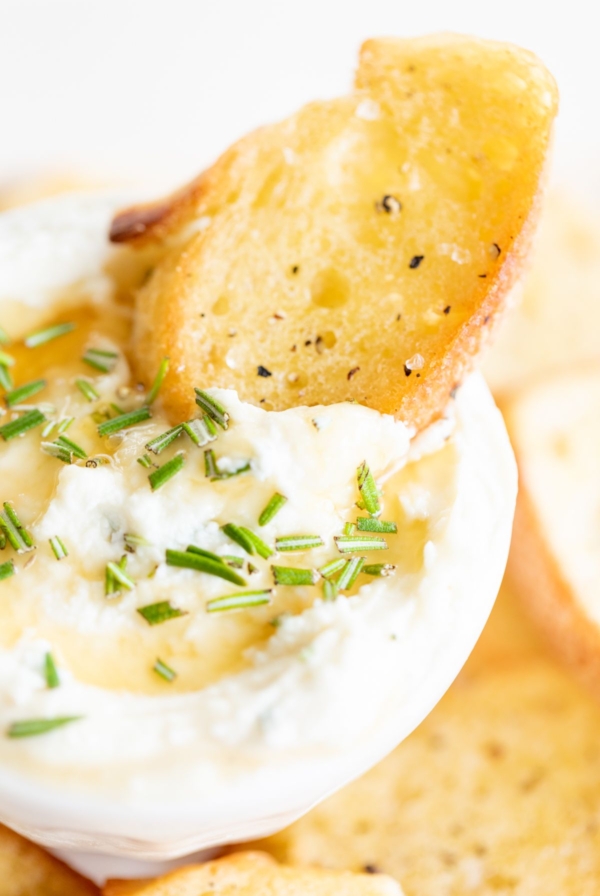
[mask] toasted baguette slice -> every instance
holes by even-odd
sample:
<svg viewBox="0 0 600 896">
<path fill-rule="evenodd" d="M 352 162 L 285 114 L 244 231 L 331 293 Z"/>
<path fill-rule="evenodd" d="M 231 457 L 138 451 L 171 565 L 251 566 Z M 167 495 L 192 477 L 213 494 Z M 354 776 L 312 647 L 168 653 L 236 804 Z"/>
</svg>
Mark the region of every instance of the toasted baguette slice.
<svg viewBox="0 0 600 896">
<path fill-rule="evenodd" d="M 142 379 L 151 380 L 163 355 L 171 356 L 178 369 L 166 382 L 164 396 L 175 417 L 184 417 L 192 411 L 194 385 L 235 387 L 243 399 L 277 410 L 296 405 L 356 400 L 420 428 L 439 413 L 472 361 L 521 269 L 538 212 L 542 174 L 558 101 L 553 78 L 533 55 L 516 47 L 446 34 L 411 40 L 371 40 L 362 47 L 354 94 L 338 100 L 311 104 L 284 122 L 261 129 L 235 144 L 215 165 L 186 188 L 155 205 L 123 212 L 113 221 L 112 241 L 143 245 L 156 240 L 168 250 L 138 297 L 137 353 Z"/>
<path fill-rule="evenodd" d="M 544 376 L 551 376 L 558 370 L 569 370 L 584 363 L 600 363 L 600 214 L 579 200 L 558 190 L 551 190 L 545 201 L 530 268 L 523 282 L 523 296 L 517 307 L 503 319 L 491 350 L 486 356 L 483 366 L 485 376 L 495 395 L 502 398 Z"/>
<path fill-rule="evenodd" d="M 600 366 L 560 374 L 522 392 L 505 406 L 505 416 L 517 458 L 520 476 L 520 489 L 508 573 L 557 651 L 600 696 Z"/>
<path fill-rule="evenodd" d="M 295 896 L 403 896 L 398 884 L 387 876 L 336 872 L 305 868 L 299 869 L 280 866 L 269 856 L 262 853 L 244 852 L 201 865 L 185 867 L 158 879 L 140 882 L 126 881 L 109 881 L 104 888 L 104 896 L 209 896 Z"/>
<path fill-rule="evenodd" d="M 369 866 L 397 877 L 410 896 L 580 896 L 600 892 L 600 829 L 597 822 L 600 799 L 600 713 L 589 695 L 537 648 L 519 643 L 528 627 L 517 604 L 507 619 L 507 591 L 503 591 L 490 621 L 484 657 L 479 649 L 455 684 L 419 728 L 377 767 L 333 796 L 290 827 L 258 845 L 286 863 L 357 869 Z"/>
<path fill-rule="evenodd" d="M 44 850 L 0 824 L 0 896 L 99 896 L 99 891 L 96 886 L 83 878 Z"/>
</svg>

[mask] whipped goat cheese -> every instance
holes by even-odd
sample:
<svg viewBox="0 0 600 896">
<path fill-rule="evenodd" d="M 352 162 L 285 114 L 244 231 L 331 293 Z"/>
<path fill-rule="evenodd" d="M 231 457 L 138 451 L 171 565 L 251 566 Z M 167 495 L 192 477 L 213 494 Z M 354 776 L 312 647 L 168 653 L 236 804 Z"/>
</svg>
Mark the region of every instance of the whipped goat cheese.
<svg viewBox="0 0 600 896">
<path fill-rule="evenodd" d="M 17 342 L 5 348 L 31 379 L 44 377 L 44 388 L 21 407 L 7 409 L 0 426 L 38 408 L 46 421 L 18 437 L 0 441 L 0 502 L 13 508 L 35 547 L 17 552 L 8 542 L 0 556 L 15 572 L 0 581 L 0 799 L 5 818 L 47 842 L 62 842 L 53 829 L 70 831 L 70 843 L 132 832 L 127 810 L 142 806 L 153 831 L 163 818 L 176 825 L 195 807 L 186 848 L 261 834 L 289 821 L 316 800 L 369 767 L 412 730 L 438 700 L 468 655 L 492 606 L 506 560 L 516 489 L 515 467 L 503 424 L 483 381 L 475 375 L 464 384 L 442 418 L 417 436 L 392 417 L 353 403 L 273 412 L 241 402 L 235 392 L 197 384 L 206 393 L 196 418 L 203 418 L 207 398 L 228 415 L 226 429 L 213 417 L 200 445 L 182 428 L 160 454 L 147 447 L 172 428 L 158 397 L 136 423 L 103 436 L 103 425 L 146 406 L 149 384 L 138 385 L 126 359 L 130 309 L 107 270 L 104 238 L 97 237 L 97 277 L 108 283 L 101 296 L 81 279 L 67 316 L 58 296 L 58 318 L 74 322 L 72 331 L 34 349 Z M 42 822 L 27 816 L 27 783 L 72 800 Z M 365 461 L 373 479 L 375 512 L 360 481 Z M 260 516 L 276 494 L 286 498 L 263 526 Z M 82 360 L 90 349 L 109 360 L 102 371 Z M 119 814 L 94 816 L 90 801 L 119 807 Z M 153 488 L 155 472 L 174 462 L 174 473 Z M 60 456 L 60 434 L 83 452 Z M 58 723 L 36 733 L 22 727 L 43 720 Z M 188 564 L 190 555 L 209 559 L 210 571 Z M 57 670 L 58 686 L 49 686 L 48 655 Z M 57 537 L 67 556 L 51 547 Z M 227 574 L 213 573 L 220 561 Z M 46 210 L 37 223 L 44 231 Z"/>
</svg>

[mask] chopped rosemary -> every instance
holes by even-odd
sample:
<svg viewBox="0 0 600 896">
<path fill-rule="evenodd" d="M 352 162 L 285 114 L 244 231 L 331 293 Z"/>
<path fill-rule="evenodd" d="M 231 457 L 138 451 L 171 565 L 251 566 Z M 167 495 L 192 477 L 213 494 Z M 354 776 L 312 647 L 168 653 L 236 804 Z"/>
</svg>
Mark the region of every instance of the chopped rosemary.
<svg viewBox="0 0 600 896">
<path fill-rule="evenodd" d="M 335 536 L 334 540 L 340 553 L 347 553 L 363 551 L 384 550 L 388 548 L 387 542 L 382 537 L 362 535 L 362 536 L 354 535 L 356 536 Z"/>
<path fill-rule="evenodd" d="M 6 393 L 5 400 L 8 407 L 11 408 L 22 403 L 37 394 L 45 388 L 48 383 L 43 379 L 39 379 L 25 384 Z"/>
<path fill-rule="evenodd" d="M 15 574 L 15 569 L 13 560 L 12 559 L 8 561 L 0 564 L 0 581 L 6 580 Z"/>
<path fill-rule="evenodd" d="M 372 564 L 363 566 L 361 572 L 369 576 L 382 577 L 386 577 L 394 574 L 396 568 L 394 565 L 382 563 L 383 564 Z"/>
<path fill-rule="evenodd" d="M 22 435 L 46 422 L 46 418 L 37 408 L 29 411 L 22 416 L 0 427 L 0 436 L 7 441 Z"/>
<path fill-rule="evenodd" d="M 197 447 L 202 447 L 217 438 L 217 429 L 211 417 L 206 414 L 202 417 L 182 424 L 182 428 Z"/>
<path fill-rule="evenodd" d="M 68 556 L 68 552 L 62 540 L 59 536 L 55 536 L 51 538 L 50 537 L 49 542 L 50 546 L 54 554 L 56 559 L 60 561 Z"/>
<path fill-rule="evenodd" d="M 78 444 L 69 439 L 65 435 L 61 435 L 53 442 L 41 442 L 42 451 L 47 454 L 56 458 L 68 464 L 73 463 L 73 458 L 82 459 L 87 459 L 88 455 Z"/>
<path fill-rule="evenodd" d="M 278 538 L 275 541 L 275 550 L 283 552 L 300 551 L 304 551 L 323 546 L 325 542 L 317 535 L 291 535 Z"/>
<path fill-rule="evenodd" d="M 372 515 L 378 515 L 381 511 L 377 487 L 374 479 L 369 467 L 365 461 L 357 468 L 357 475 L 358 487 L 364 504 L 364 508 Z"/>
<path fill-rule="evenodd" d="M 24 344 L 29 348 L 33 348 L 39 346 L 68 333 L 74 330 L 76 325 L 73 323 L 69 322 L 51 326 L 34 332 L 27 335 L 24 340 Z"/>
<path fill-rule="evenodd" d="M 4 510 L 0 515 L 0 529 L 4 532 L 7 539 L 13 549 L 20 553 L 23 553 L 33 549 L 34 545 L 32 537 L 22 524 L 16 512 L 10 503 L 6 502 L 3 504 Z"/>
<path fill-rule="evenodd" d="M 137 608 L 137 612 L 147 621 L 149 625 L 155 625 L 163 623 L 166 621 L 186 615 L 186 611 L 180 609 L 172 606 L 169 601 L 162 601 L 156 603 Z"/>
<path fill-rule="evenodd" d="M 99 424 L 97 428 L 99 436 L 109 436 L 145 421 L 152 417 L 150 410 L 146 405 L 142 407 L 129 412 L 123 413 L 112 419 Z"/>
<path fill-rule="evenodd" d="M 0 365 L 6 367 L 10 367 L 15 364 L 15 360 L 13 356 L 1 350 L 0 351 Z"/>
<path fill-rule="evenodd" d="M 327 579 L 331 579 L 344 568 L 347 562 L 344 558 L 336 558 L 318 569 L 318 571 L 323 578 Z"/>
<path fill-rule="evenodd" d="M 228 565 L 234 568 L 240 569 L 243 568 L 244 562 L 243 558 L 233 555 L 222 555 L 221 559 Z"/>
<path fill-rule="evenodd" d="M 3 390 L 8 391 L 13 388 L 13 382 L 11 374 L 8 366 L 4 364 L 0 363 L 0 388 L 5 389 Z"/>
<path fill-rule="evenodd" d="M 276 492 L 271 498 L 261 513 L 258 519 L 258 523 L 260 527 L 267 525 L 284 506 L 288 499 L 284 496 Z"/>
<path fill-rule="evenodd" d="M 6 733 L 9 738 L 19 738 L 42 735 L 70 723 L 81 719 L 83 716 L 63 716 L 61 717 L 29 719 L 16 722 L 9 726 Z"/>
<path fill-rule="evenodd" d="M 338 594 L 338 587 L 336 583 L 328 579 L 324 579 L 322 587 L 323 591 L 323 600 L 328 602 L 333 601 L 337 598 Z"/>
<path fill-rule="evenodd" d="M 351 588 L 355 581 L 363 566 L 365 561 L 365 557 L 354 557 L 348 561 L 344 569 L 336 581 L 336 585 L 339 590 L 347 590 Z"/>
<path fill-rule="evenodd" d="M 54 659 L 51 653 L 47 652 L 45 655 L 44 666 L 44 670 L 47 687 L 50 689 L 54 689 L 60 685 L 60 680 Z"/>
<path fill-rule="evenodd" d="M 253 541 L 248 535 L 248 530 L 243 527 L 238 526 L 232 523 L 229 523 L 222 526 L 221 528 L 224 534 L 243 548 L 248 554 L 253 555 L 255 552 L 255 546 Z"/>
<path fill-rule="evenodd" d="M 111 575 L 114 582 L 122 586 L 128 590 L 133 590 L 135 586 L 135 582 L 125 571 L 125 565 L 122 558 L 119 564 L 110 561 L 107 565 L 107 570 Z"/>
<path fill-rule="evenodd" d="M 244 586 L 247 582 L 228 565 L 219 558 L 213 559 L 216 555 L 209 556 L 196 552 L 202 549 L 182 551 L 166 549 L 166 562 L 168 566 L 191 569 L 221 578 L 234 584 Z"/>
<path fill-rule="evenodd" d="M 118 359 L 118 353 L 92 348 L 86 351 L 82 357 L 82 361 L 91 367 L 103 373 L 110 373 L 114 368 Z"/>
<path fill-rule="evenodd" d="M 145 445 L 146 449 L 157 455 L 167 448 L 181 433 L 183 429 L 182 425 L 179 425 L 170 429 L 153 439 Z"/>
<path fill-rule="evenodd" d="M 314 569 L 307 569 L 287 567 L 272 565 L 272 570 L 274 581 L 276 585 L 302 586 L 307 585 L 315 585 L 319 579 L 319 573 Z"/>
<path fill-rule="evenodd" d="M 222 405 L 205 391 L 195 388 L 196 400 L 196 404 L 216 423 L 224 430 L 228 428 L 230 419 L 230 415 Z"/>
<path fill-rule="evenodd" d="M 99 400 L 100 396 L 92 384 L 88 380 L 81 378 L 75 379 L 75 385 L 86 399 L 87 401 L 91 402 Z"/>
<path fill-rule="evenodd" d="M 185 458 L 183 454 L 177 454 L 163 465 L 149 474 L 149 480 L 152 490 L 155 491 L 159 489 L 182 469 L 185 463 Z"/>
<path fill-rule="evenodd" d="M 232 471 L 221 471 L 218 465 L 213 449 L 208 449 L 204 451 L 205 469 L 205 476 L 213 481 L 228 479 L 234 477 L 250 470 L 251 466 L 250 461 L 245 462 L 242 466 Z"/>
<path fill-rule="evenodd" d="M 397 526 L 395 522 L 389 521 L 383 521 L 373 517 L 358 517 L 356 522 L 358 531 L 366 532 L 383 533 L 392 534 L 397 533 Z"/>
<path fill-rule="evenodd" d="M 170 683 L 177 677 L 177 673 L 163 661 L 159 658 L 157 658 L 153 667 L 154 672 L 166 681 Z"/>
<path fill-rule="evenodd" d="M 147 405 L 151 405 L 156 399 L 169 369 L 170 361 L 169 357 L 164 357 L 161 362 L 153 384 L 146 398 Z"/>
<path fill-rule="evenodd" d="M 245 527 L 239 527 L 239 529 L 243 534 L 253 545 L 255 552 L 264 559 L 267 559 L 273 556 L 274 552 L 261 538 L 249 529 Z"/>
<path fill-rule="evenodd" d="M 148 469 L 153 466 L 151 459 L 147 454 L 144 455 L 137 458 L 137 463 L 146 469 Z"/>
<path fill-rule="evenodd" d="M 119 585 L 124 583 L 120 581 L 120 576 L 124 576 L 127 580 L 131 582 L 131 586 L 124 585 L 128 590 L 132 590 L 135 584 L 125 573 L 127 562 L 127 556 L 123 555 L 118 564 L 108 563 L 105 572 L 105 596 L 111 598 L 119 597 L 121 593 L 121 589 Z M 114 573 L 118 570 L 119 577 Z"/>
<path fill-rule="evenodd" d="M 139 547 L 147 547 L 151 546 L 150 542 L 141 536 L 131 533 L 126 533 L 123 538 L 124 538 L 125 549 L 132 553 Z"/>
<path fill-rule="evenodd" d="M 223 558 L 215 553 L 199 547 L 195 545 L 191 544 L 186 547 L 186 552 L 192 553 L 212 560 L 216 562 L 220 563 L 224 562 Z"/>
<path fill-rule="evenodd" d="M 60 421 L 58 425 L 58 434 L 61 435 L 65 433 L 68 430 L 75 420 L 75 417 L 67 417 Z"/>
<path fill-rule="evenodd" d="M 271 603 L 272 589 L 261 590 L 235 593 L 211 600 L 207 602 L 206 607 L 207 612 L 218 612 L 236 610 L 250 608 Z"/>
<path fill-rule="evenodd" d="M 353 535 L 355 531 L 356 527 L 352 522 L 346 522 L 344 525 L 343 530 L 343 534 L 346 536 Z"/>
</svg>

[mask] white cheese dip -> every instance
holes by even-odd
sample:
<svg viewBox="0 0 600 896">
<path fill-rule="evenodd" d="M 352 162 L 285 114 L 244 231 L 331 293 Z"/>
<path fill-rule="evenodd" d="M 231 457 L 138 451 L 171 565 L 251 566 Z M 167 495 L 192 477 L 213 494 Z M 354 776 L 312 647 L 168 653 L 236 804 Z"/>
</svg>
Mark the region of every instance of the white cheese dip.
<svg viewBox="0 0 600 896">
<path fill-rule="evenodd" d="M 130 311 L 105 265 L 110 252 L 98 227 L 97 269 L 79 280 L 67 317 L 77 324 L 73 332 L 37 349 L 11 345 L 16 383 L 44 375 L 48 385 L 27 403 L 41 408 L 55 429 L 44 437 L 42 426 L 0 445 L 0 502 L 10 501 L 36 548 L 19 554 L 8 545 L 0 554 L 0 564 L 12 561 L 17 572 L 0 582 L 0 817 L 45 842 L 160 856 L 263 833 L 282 825 L 383 756 L 427 714 L 463 664 L 491 608 L 506 561 L 516 489 L 516 471 L 503 424 L 483 381 L 475 375 L 461 388 L 443 418 L 415 438 L 400 421 L 351 403 L 273 412 L 241 402 L 235 392 L 198 384 L 229 413 L 229 425 L 209 444 L 198 447 L 184 431 L 157 457 L 144 446 L 171 426 L 157 399 L 149 419 L 109 437 L 98 435 L 98 421 L 143 406 L 146 393 L 133 382 L 125 354 Z M 380 492 L 381 519 L 398 527 L 394 533 L 353 532 L 385 540 L 385 548 L 342 555 L 334 539 L 362 516 L 356 470 L 366 460 Z M 274 585 L 273 565 L 318 570 L 332 560 L 364 556 L 366 568 L 386 563 L 388 576 L 360 573 L 351 587 L 328 601 L 320 576 L 314 585 Z M 191 544 L 227 559 L 243 584 L 166 563 L 167 550 L 185 551 Z M 42 450 L 41 443 L 57 439 L 61 422 L 74 417 L 65 434 L 89 456 L 67 465 Z M 268 592 L 263 605 L 224 612 L 207 612 L 215 598 L 247 591 Z M 230 523 L 250 529 L 274 552 L 271 557 L 250 554 L 221 528 Z M 28 279 L 22 295 L 11 293 L 11 310 L 31 293 L 49 321 L 48 308 L 61 297 Z M 8 737 L 25 722 L 76 716 L 75 720 L 35 736 Z M 149 475 L 180 453 L 185 466 L 156 491 L 151 488 Z M 292 535 L 316 535 L 323 544 L 298 553 L 279 550 L 277 540 Z M 106 373 L 89 368 L 80 359 L 89 347 L 115 353 Z M 106 590 L 106 566 L 125 557 L 129 584 Z M 139 609 L 167 603 L 173 617 L 151 626 Z M 288 501 L 262 528 L 257 519 L 275 492 Z M 211 448 L 220 471 L 239 474 L 216 480 L 206 474 L 205 452 Z M 46 228 L 48 205 L 41 216 L 30 208 L 30 230 Z M 47 654 L 55 660 L 60 686 L 48 687 Z M 58 535 L 69 555 L 58 561 L 48 542 Z M 76 384 L 84 377 L 99 396 L 88 401 Z M 89 283 L 105 284 L 91 313 Z M 155 670 L 159 660 L 175 675 L 170 681 Z M 68 263 L 50 281 L 68 283 Z M 78 198 L 78 215 L 85 221 L 86 200 Z M 96 216 L 98 199 L 87 199 Z M 18 413 L 0 417 L 0 427 Z"/>
</svg>

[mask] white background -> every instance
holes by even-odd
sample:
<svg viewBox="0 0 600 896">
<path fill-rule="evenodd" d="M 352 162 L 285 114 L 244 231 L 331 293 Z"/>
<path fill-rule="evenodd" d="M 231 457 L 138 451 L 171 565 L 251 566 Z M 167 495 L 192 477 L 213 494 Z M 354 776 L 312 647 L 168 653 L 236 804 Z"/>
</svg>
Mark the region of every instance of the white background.
<svg viewBox="0 0 600 896">
<path fill-rule="evenodd" d="M 289 0 L 0 0 L 0 184 L 37 173 L 72 173 L 117 182 L 175 184 L 192 176 L 246 130 L 289 113 L 306 100 L 336 95 L 349 89 L 359 43 L 366 37 L 383 34 L 414 35 L 436 30 L 453 30 L 517 42 L 537 52 L 555 74 L 561 88 L 562 106 L 557 132 L 556 169 L 578 171 L 582 158 L 595 157 L 600 147 L 600 65 L 596 0 L 497 0 Z"/>
</svg>

